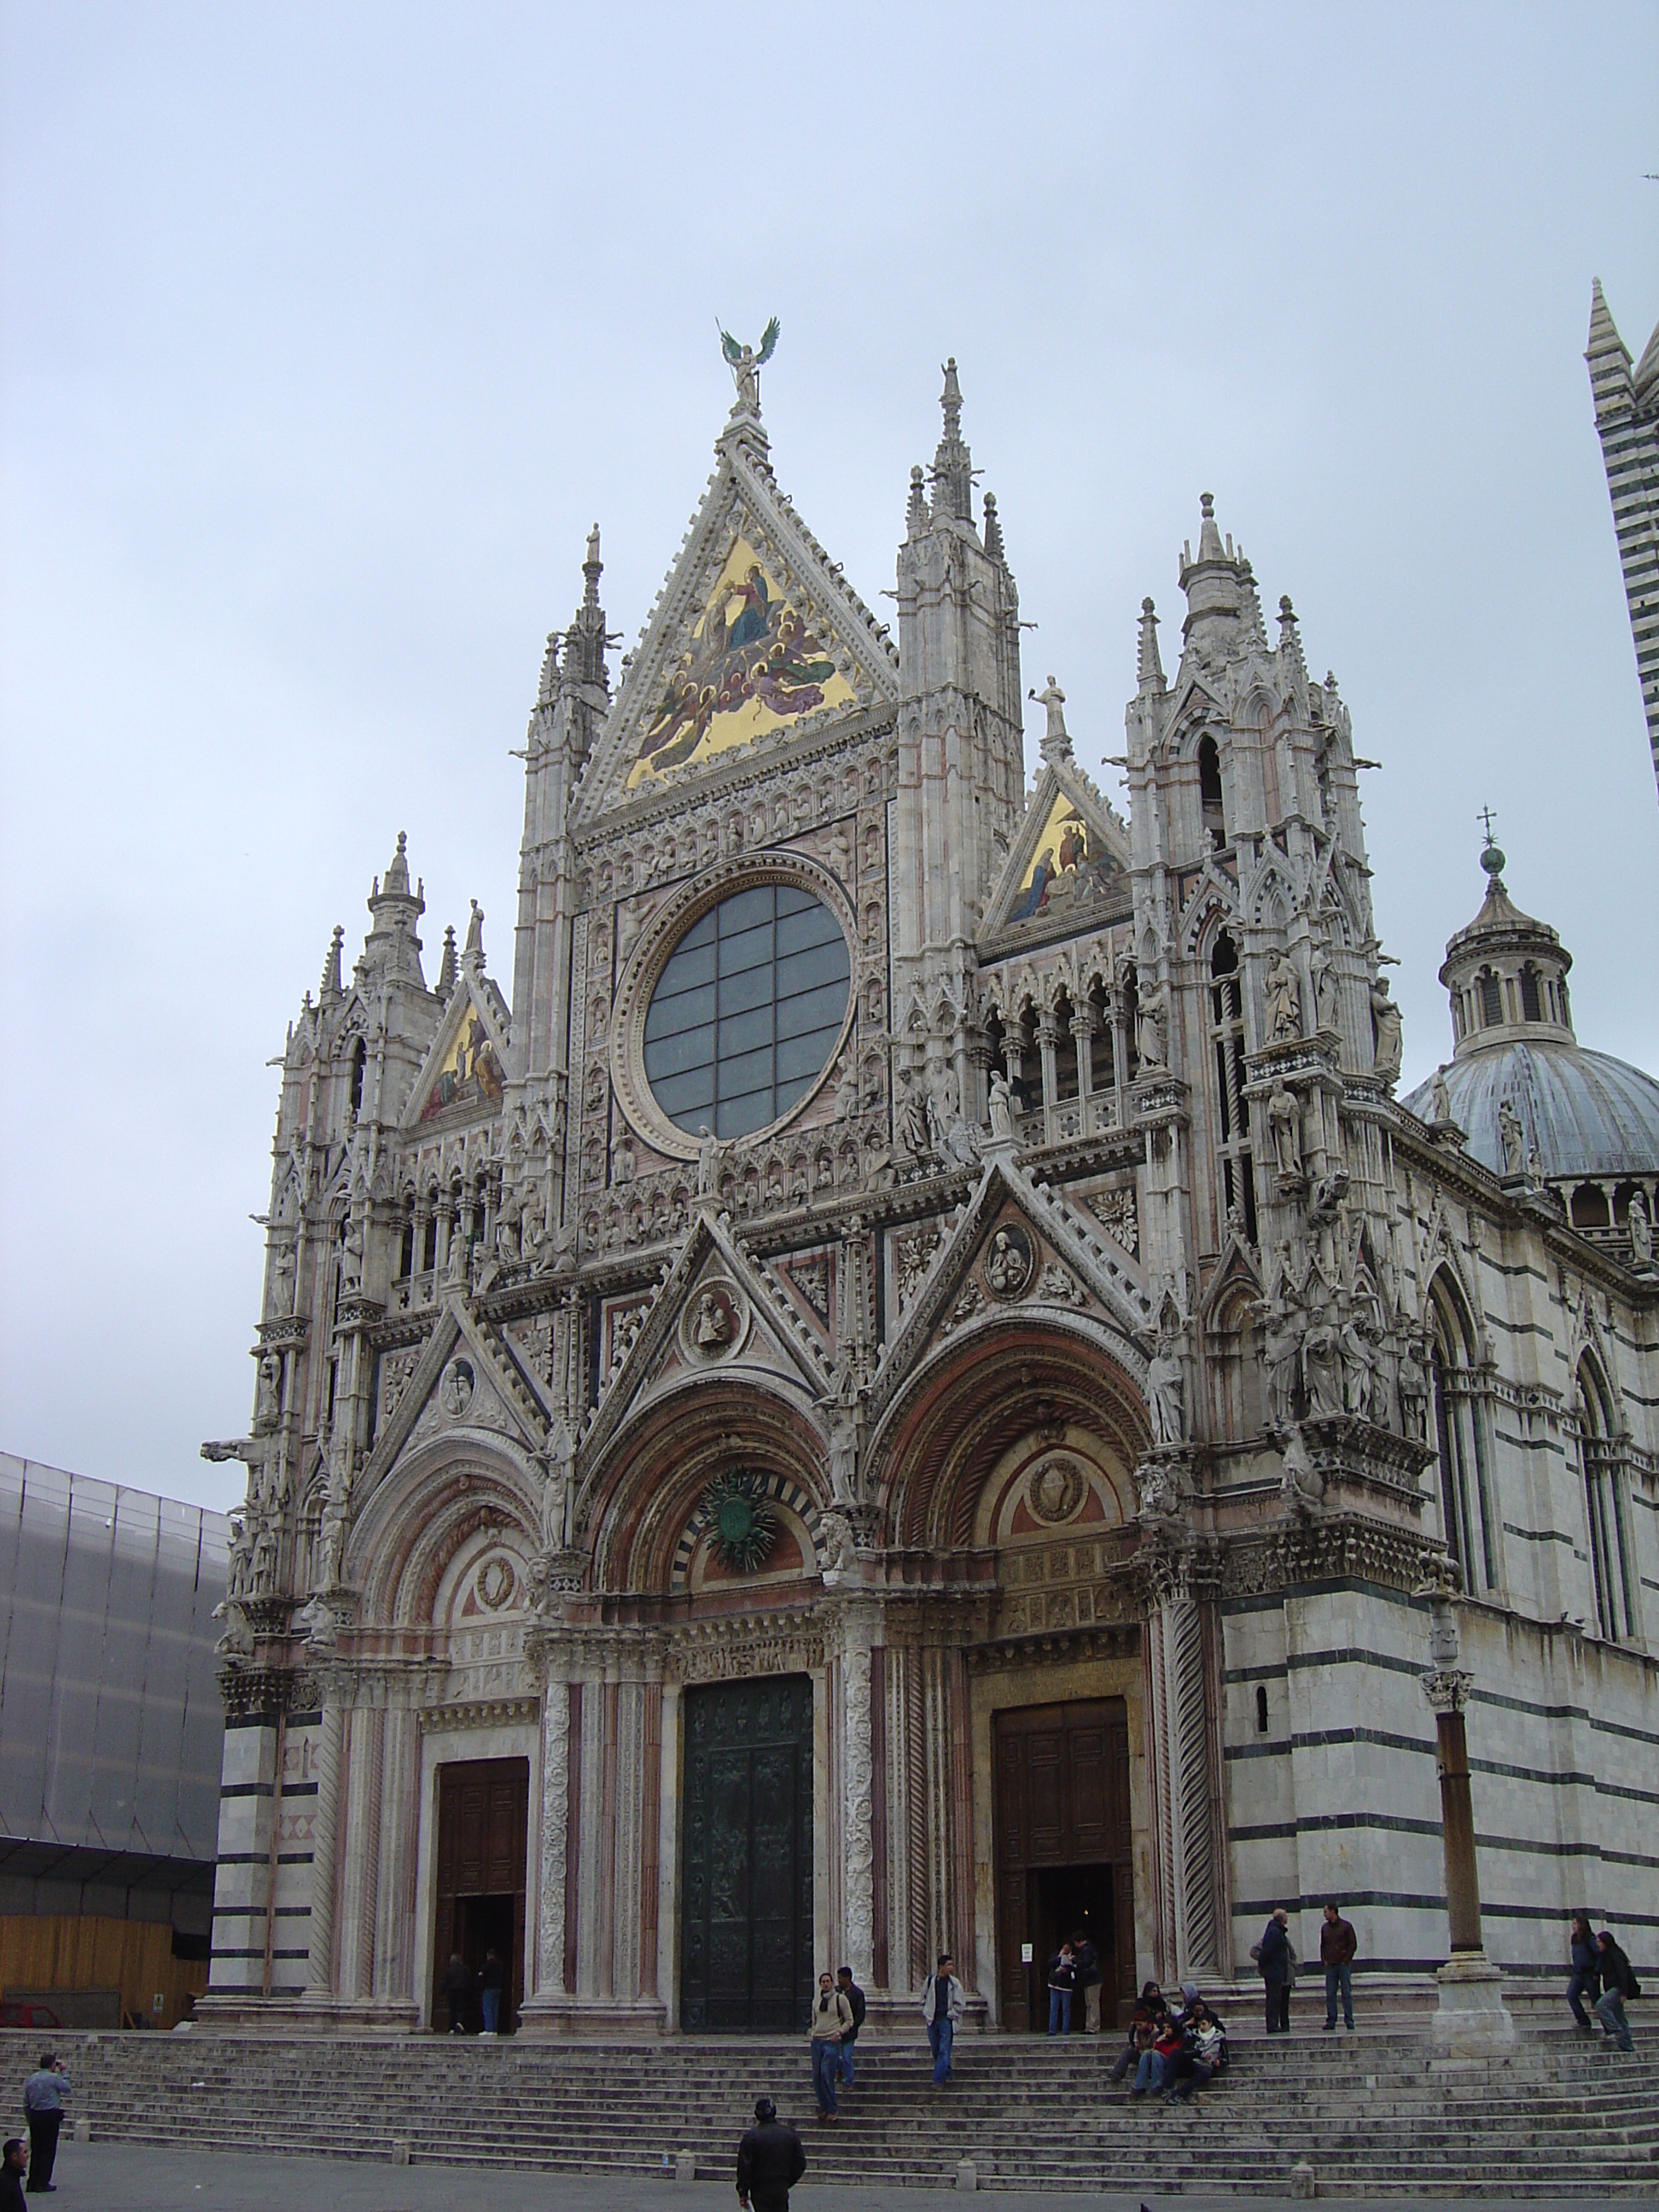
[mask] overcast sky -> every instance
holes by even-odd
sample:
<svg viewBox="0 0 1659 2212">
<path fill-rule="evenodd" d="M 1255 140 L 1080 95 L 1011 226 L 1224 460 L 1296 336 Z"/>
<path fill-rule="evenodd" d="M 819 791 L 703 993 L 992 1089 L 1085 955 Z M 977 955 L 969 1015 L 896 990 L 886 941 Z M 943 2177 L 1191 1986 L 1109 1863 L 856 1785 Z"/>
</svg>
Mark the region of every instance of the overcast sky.
<svg viewBox="0 0 1659 2212">
<path fill-rule="evenodd" d="M 1400 962 L 1408 1084 L 1450 1050 L 1438 960 L 1480 897 L 1476 808 L 1494 807 L 1514 898 L 1564 933 L 1581 1041 L 1659 1069 L 1659 814 L 1583 355 L 1593 274 L 1636 353 L 1659 312 L 1659 11 L 1631 7 L 696 7 L 11 4 L 3 8 L 4 913 L 15 1036 L 38 1038 L 3 1087 L 0 1445 L 75 1470 L 225 1505 L 242 1472 L 203 1465 L 197 1443 L 246 1428 L 276 1081 L 269 1066 L 341 921 L 352 953 L 399 829 L 426 887 L 428 963 L 477 896 L 493 973 L 509 985 L 524 727 L 545 636 L 575 605 L 585 531 L 604 526 L 606 609 L 631 643 L 701 494 L 731 394 L 714 330 L 784 326 L 763 394 L 779 479 L 872 607 L 891 582 L 909 470 L 936 442 L 940 362 L 958 357 L 975 461 L 998 496 L 1028 631 L 1027 682 L 1057 674 L 1085 764 L 1121 750 L 1141 595 L 1158 598 L 1172 667 L 1182 609 L 1175 572 L 1204 490 L 1253 559 L 1267 606 L 1291 593 L 1314 672 L 1334 668 L 1355 718 L 1381 932 Z"/>
</svg>

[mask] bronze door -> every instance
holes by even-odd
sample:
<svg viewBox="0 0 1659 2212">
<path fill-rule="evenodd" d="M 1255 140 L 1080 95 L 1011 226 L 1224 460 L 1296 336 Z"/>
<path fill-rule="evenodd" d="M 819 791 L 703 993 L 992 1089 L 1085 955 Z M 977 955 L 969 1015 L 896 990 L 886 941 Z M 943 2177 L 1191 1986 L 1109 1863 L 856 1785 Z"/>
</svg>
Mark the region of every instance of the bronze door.
<svg viewBox="0 0 1659 2212">
<path fill-rule="evenodd" d="M 804 2032 L 812 1991 L 812 1686 L 810 1677 L 786 1676 L 687 1690 L 684 1700 L 684 1753 L 682 1795 L 681 2026 L 684 2030 L 774 2029 Z"/>
<path fill-rule="evenodd" d="M 477 1979 L 488 1948 L 495 1948 L 507 1970 L 499 2018 L 501 2033 L 511 2032 L 521 2002 L 527 1859 L 528 1760 L 520 1759 L 444 1763 L 439 1769 L 438 1841 L 433 1972 L 433 2025 L 441 2029 L 449 2024 L 443 1981 L 452 1954 L 459 1952 L 470 1976 L 470 1992 L 463 2017 L 470 2032 L 482 2025 Z"/>
<path fill-rule="evenodd" d="M 1047 2028 L 1046 1967 L 1060 1942 L 1081 1927 L 1101 1951 L 1103 2025 L 1133 2002 L 1135 1963 L 1127 1707 L 1121 1698 L 1002 1711 L 994 1715 L 999 1997 L 1002 2024 L 1010 2029 Z M 1074 2025 L 1081 2025 L 1081 2001 L 1074 2003 Z"/>
</svg>

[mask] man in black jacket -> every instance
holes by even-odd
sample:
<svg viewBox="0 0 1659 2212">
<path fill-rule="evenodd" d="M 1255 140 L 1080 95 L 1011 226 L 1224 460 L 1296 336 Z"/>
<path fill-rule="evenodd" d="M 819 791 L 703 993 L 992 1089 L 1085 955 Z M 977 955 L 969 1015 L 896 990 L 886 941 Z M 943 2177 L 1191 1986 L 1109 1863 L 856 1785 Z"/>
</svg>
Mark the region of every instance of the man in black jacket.
<svg viewBox="0 0 1659 2212">
<path fill-rule="evenodd" d="M 737 2156 L 736 2189 L 744 2212 L 788 2212 L 788 2191 L 805 2172 L 807 2160 L 800 2138 L 793 2127 L 777 2120 L 774 2101 L 764 2095 L 755 2101 L 756 2125 L 744 2131 Z"/>
<path fill-rule="evenodd" d="M 842 2035 L 841 2048 L 841 2081 L 843 2087 L 850 2088 L 854 2085 L 854 2047 L 858 2033 L 866 2017 L 867 2007 L 865 1994 L 854 1979 L 850 1966 L 842 1965 L 837 1971 L 837 1984 L 842 1995 L 847 1999 L 851 2009 L 853 2023 L 851 2029 Z"/>
<path fill-rule="evenodd" d="M 1636 1978 L 1629 1960 L 1609 1931 L 1604 1929 L 1597 1936 L 1602 1994 L 1594 2007 L 1607 2036 L 1613 2038 L 1620 2051 L 1633 2051 L 1633 2042 L 1625 2008 L 1626 2000 L 1638 1994 Z"/>
<path fill-rule="evenodd" d="M 1270 2034 L 1289 2032 L 1289 1994 L 1291 1968 L 1287 1911 L 1278 1907 L 1267 1923 L 1258 1950 L 1258 1960 L 1265 1986 L 1267 2032 Z"/>
<path fill-rule="evenodd" d="M 27 2212 L 21 2179 L 27 2163 L 27 2152 L 22 2138 L 14 2137 L 6 2141 L 3 2148 L 3 2159 L 0 2165 L 0 2212 Z"/>
</svg>

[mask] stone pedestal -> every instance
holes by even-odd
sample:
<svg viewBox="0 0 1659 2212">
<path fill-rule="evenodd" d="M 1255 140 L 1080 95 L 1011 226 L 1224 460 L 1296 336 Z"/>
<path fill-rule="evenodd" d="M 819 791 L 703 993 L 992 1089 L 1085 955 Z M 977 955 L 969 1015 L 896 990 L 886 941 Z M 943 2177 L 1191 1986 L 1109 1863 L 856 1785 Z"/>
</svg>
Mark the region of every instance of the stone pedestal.
<svg viewBox="0 0 1659 2212">
<path fill-rule="evenodd" d="M 1486 1960 L 1483 1951 L 1457 1953 L 1437 1973 L 1438 2006 L 1431 2019 L 1431 2045 L 1435 2058 L 1458 2060 L 1507 2057 L 1515 2048 L 1517 2033 L 1515 2021 L 1503 2002 L 1501 1972 Z"/>
</svg>

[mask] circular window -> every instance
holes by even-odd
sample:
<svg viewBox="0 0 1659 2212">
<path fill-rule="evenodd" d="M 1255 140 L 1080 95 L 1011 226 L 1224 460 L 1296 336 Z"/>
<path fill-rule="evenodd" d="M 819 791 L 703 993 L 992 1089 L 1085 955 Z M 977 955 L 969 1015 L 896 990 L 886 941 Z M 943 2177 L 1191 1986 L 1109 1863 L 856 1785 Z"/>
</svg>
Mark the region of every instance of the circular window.
<svg viewBox="0 0 1659 2212">
<path fill-rule="evenodd" d="M 847 941 L 835 915 L 812 892 L 796 884 L 773 883 L 738 890 L 708 910 L 679 939 L 653 991 L 643 1030 L 643 1070 L 659 1109 L 678 1127 L 693 1134 L 706 1125 L 721 1140 L 742 1137 L 777 1120 L 809 1091 L 827 1066 L 840 1036 L 849 998 L 850 969 Z"/>
</svg>

